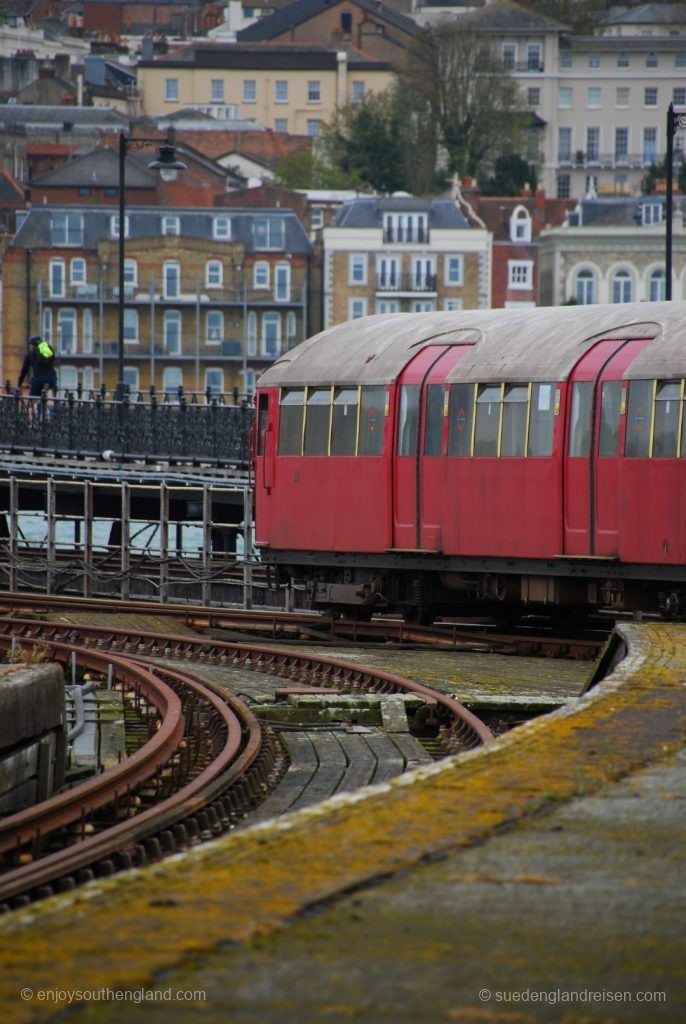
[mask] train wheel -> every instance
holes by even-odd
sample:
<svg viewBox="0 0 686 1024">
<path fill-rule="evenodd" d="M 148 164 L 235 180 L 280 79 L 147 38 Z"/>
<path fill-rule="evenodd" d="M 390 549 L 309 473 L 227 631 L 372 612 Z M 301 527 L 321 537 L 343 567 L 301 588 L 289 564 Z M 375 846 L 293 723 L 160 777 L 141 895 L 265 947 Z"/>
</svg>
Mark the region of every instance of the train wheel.
<svg viewBox="0 0 686 1024">
<path fill-rule="evenodd" d="M 429 606 L 424 605 L 418 606 L 407 606 L 403 608 L 402 613 L 404 622 L 409 625 L 426 626 L 430 626 L 434 621 L 435 617 L 435 610 Z"/>
</svg>

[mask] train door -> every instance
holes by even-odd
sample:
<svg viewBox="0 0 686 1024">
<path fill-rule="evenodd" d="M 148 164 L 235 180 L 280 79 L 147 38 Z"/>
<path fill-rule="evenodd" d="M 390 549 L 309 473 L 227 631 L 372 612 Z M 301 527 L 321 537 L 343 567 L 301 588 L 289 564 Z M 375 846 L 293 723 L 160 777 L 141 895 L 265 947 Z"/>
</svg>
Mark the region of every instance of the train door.
<svg viewBox="0 0 686 1024">
<path fill-rule="evenodd" d="M 564 553 L 573 556 L 613 557 L 618 555 L 618 523 L 619 509 L 617 500 L 619 459 L 623 438 L 623 414 L 625 407 L 625 385 L 621 379 L 624 371 L 649 339 L 625 341 L 617 340 L 599 342 L 577 365 L 569 380 L 567 437 L 564 464 Z"/>
<path fill-rule="evenodd" d="M 393 548 L 403 550 L 424 550 L 437 551 L 441 549 L 442 488 L 444 467 L 445 404 L 447 400 L 445 382 L 448 372 L 468 350 L 468 346 L 430 346 L 419 352 L 403 371 L 398 383 L 397 415 L 393 475 Z"/>
</svg>

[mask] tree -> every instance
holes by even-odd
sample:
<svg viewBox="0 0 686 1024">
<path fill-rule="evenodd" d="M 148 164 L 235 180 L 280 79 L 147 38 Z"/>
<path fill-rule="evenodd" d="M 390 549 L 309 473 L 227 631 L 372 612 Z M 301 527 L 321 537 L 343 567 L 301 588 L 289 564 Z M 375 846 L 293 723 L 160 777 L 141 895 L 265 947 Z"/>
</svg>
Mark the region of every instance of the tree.
<svg viewBox="0 0 686 1024">
<path fill-rule="evenodd" d="M 347 105 L 324 131 L 323 146 L 328 162 L 344 173 L 359 179 L 365 185 L 379 192 L 391 192 L 406 188 L 404 139 L 406 134 L 406 118 L 398 102 L 395 90 L 389 89 L 379 94 L 369 94 L 360 102 Z"/>
<path fill-rule="evenodd" d="M 359 177 L 330 164 L 323 154 L 321 146 L 314 146 L 311 150 L 294 152 L 283 156 L 277 164 L 275 171 L 275 179 L 277 184 L 290 189 L 320 188 L 337 189 L 359 189 L 363 184 Z"/>
<path fill-rule="evenodd" d="M 538 172 L 536 167 L 517 154 L 505 154 L 496 158 L 493 175 L 483 185 L 481 189 L 482 194 L 487 195 L 514 196 L 520 195 L 524 187 L 528 185 L 535 192 L 538 180 Z"/>
<path fill-rule="evenodd" d="M 655 192 L 658 181 L 666 182 L 667 174 L 667 161 L 666 158 L 659 164 L 652 163 L 647 170 L 642 182 L 642 190 L 644 194 L 651 194 Z M 674 183 L 678 188 L 680 193 L 686 194 L 686 162 L 683 158 L 679 158 L 679 163 L 674 165 L 674 172 L 673 177 Z"/>
<path fill-rule="evenodd" d="M 426 122 L 429 137 L 434 136 L 436 164 L 442 149 L 445 153 L 446 171 L 474 177 L 488 173 L 499 155 L 520 150 L 528 115 L 524 107 L 517 82 L 504 68 L 487 37 L 471 24 L 459 22 L 425 27 L 410 51 L 407 66 L 401 73 L 401 93 L 406 110 L 414 113 L 417 123 Z"/>
</svg>

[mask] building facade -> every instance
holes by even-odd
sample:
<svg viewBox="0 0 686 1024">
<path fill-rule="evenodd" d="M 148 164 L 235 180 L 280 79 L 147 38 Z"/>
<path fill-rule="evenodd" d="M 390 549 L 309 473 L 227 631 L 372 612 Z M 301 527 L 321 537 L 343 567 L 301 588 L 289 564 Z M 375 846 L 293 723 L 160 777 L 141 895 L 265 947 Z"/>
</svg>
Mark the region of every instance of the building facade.
<svg viewBox="0 0 686 1024">
<path fill-rule="evenodd" d="M 120 344 L 124 351 L 125 379 L 133 396 L 152 387 L 174 397 L 180 387 L 192 393 L 251 393 L 262 370 L 284 351 L 301 341 L 308 332 L 307 311 L 310 241 L 295 215 L 288 210 L 128 207 L 124 227 L 124 337 L 119 339 L 119 215 L 115 207 L 44 206 L 31 208 L 5 254 L 3 270 L 4 379 L 16 384 L 28 336 L 39 332 L 56 347 L 61 389 L 116 387 Z"/>
<path fill-rule="evenodd" d="M 336 216 L 333 225 L 323 229 L 323 293 L 324 327 L 372 314 L 487 308 L 490 303 L 491 234 L 453 200 L 425 199 L 402 195 L 390 197 L 361 197 L 343 205 Z"/>
</svg>

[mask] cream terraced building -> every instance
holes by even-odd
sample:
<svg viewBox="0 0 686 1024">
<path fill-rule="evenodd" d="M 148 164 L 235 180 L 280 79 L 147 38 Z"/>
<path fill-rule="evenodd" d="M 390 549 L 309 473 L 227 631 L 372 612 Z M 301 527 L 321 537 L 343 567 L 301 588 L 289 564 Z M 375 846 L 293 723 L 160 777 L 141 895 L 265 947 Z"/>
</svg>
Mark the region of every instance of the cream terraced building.
<svg viewBox="0 0 686 1024">
<path fill-rule="evenodd" d="M 230 46 L 193 45 L 157 60 L 140 62 L 137 71 L 144 115 L 156 117 L 189 108 L 208 110 L 223 119 L 240 118 L 251 119 L 274 131 L 300 135 L 318 136 L 337 110 L 348 103 L 362 100 L 367 94 L 383 91 L 393 80 L 391 66 L 385 62 L 369 60 L 360 55 L 335 49 L 299 46 L 240 45 Z"/>
</svg>

